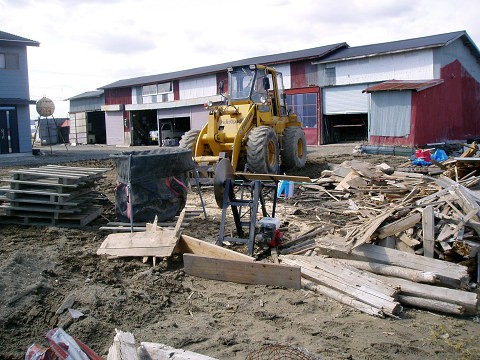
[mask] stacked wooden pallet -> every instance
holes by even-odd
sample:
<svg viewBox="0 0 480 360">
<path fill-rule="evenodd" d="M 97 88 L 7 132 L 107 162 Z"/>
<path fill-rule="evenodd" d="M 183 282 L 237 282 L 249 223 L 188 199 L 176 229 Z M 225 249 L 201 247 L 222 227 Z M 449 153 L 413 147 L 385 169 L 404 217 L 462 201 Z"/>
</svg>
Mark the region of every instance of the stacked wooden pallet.
<svg viewBox="0 0 480 360">
<path fill-rule="evenodd" d="M 56 165 L 49 165 L 41 167 L 10 171 L 13 177 L 1 180 L 9 185 L 0 188 L 0 200 L 5 202 L 0 206 L 5 216 L 1 221 L 30 225 L 83 226 L 89 223 L 99 216 L 103 210 L 101 206 L 91 202 L 94 197 L 93 188 L 95 181 L 101 179 L 108 168 L 71 167 Z"/>
</svg>

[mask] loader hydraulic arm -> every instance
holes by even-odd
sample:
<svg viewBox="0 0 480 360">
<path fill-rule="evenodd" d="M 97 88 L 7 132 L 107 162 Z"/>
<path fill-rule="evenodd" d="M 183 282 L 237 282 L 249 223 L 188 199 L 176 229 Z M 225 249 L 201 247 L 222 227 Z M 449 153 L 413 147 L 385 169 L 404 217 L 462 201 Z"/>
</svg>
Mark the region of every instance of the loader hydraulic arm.
<svg viewBox="0 0 480 360">
<path fill-rule="evenodd" d="M 234 169 L 237 169 L 238 162 L 240 153 L 242 148 L 242 142 L 245 135 L 250 131 L 253 126 L 253 120 L 255 119 L 256 107 L 255 105 L 252 105 L 249 110 L 247 114 L 241 123 L 237 133 L 234 140 L 232 148 L 232 157 L 231 161 Z"/>
</svg>

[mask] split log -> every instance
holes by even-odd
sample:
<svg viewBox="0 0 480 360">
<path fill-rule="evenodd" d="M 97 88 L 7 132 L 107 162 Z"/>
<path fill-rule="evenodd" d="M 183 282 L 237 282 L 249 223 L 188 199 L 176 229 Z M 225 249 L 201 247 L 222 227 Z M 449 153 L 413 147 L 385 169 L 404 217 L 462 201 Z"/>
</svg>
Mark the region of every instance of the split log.
<svg viewBox="0 0 480 360">
<path fill-rule="evenodd" d="M 416 283 L 408 280 L 378 275 L 373 275 L 380 279 L 393 285 L 400 286 L 401 290 L 401 295 L 411 296 L 416 297 L 440 301 L 446 303 L 455 304 L 464 308 L 465 313 L 474 315 L 478 314 L 479 301 L 476 293 L 442 287 Z"/>
<path fill-rule="evenodd" d="M 407 306 L 448 314 L 457 315 L 462 315 L 464 312 L 464 308 L 461 306 L 436 300 L 428 299 L 417 297 L 402 295 L 399 296 L 400 303 Z"/>
<path fill-rule="evenodd" d="M 384 318 L 383 310 L 364 303 L 353 298 L 341 292 L 331 288 L 313 282 L 302 278 L 302 285 L 305 289 L 313 291 L 326 296 L 343 304 L 354 308 L 362 312 L 375 316 Z"/>
<path fill-rule="evenodd" d="M 384 264 L 400 266 L 412 269 L 428 272 L 434 272 L 439 278 L 441 284 L 453 287 L 467 287 L 469 282 L 468 267 L 444 261 L 411 254 L 396 250 L 369 244 L 364 244 L 350 251 L 344 243 L 334 242 L 317 239 L 317 252 L 326 255 L 337 258 L 379 262 Z"/>
<path fill-rule="evenodd" d="M 433 284 L 439 283 L 439 278 L 434 272 L 426 272 L 397 266 L 387 265 L 379 263 L 355 260 L 337 259 L 330 258 L 329 261 L 340 263 L 354 267 L 358 269 L 370 272 L 375 274 L 400 278 L 410 280 L 414 282 Z"/>
</svg>

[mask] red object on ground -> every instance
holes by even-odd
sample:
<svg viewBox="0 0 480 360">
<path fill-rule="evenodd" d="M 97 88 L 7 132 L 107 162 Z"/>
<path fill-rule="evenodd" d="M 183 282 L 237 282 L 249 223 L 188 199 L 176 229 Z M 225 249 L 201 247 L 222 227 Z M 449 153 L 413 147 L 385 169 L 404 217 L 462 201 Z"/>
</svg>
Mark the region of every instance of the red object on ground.
<svg viewBox="0 0 480 360">
<path fill-rule="evenodd" d="M 417 159 L 421 159 L 425 161 L 430 162 L 431 160 L 431 154 L 429 150 L 419 149 L 417 149 L 415 155 Z"/>
<path fill-rule="evenodd" d="M 25 354 L 25 360 L 55 360 L 59 358 L 54 354 L 52 350 L 48 348 L 48 349 L 44 347 L 41 345 L 34 343 L 27 350 Z"/>
</svg>

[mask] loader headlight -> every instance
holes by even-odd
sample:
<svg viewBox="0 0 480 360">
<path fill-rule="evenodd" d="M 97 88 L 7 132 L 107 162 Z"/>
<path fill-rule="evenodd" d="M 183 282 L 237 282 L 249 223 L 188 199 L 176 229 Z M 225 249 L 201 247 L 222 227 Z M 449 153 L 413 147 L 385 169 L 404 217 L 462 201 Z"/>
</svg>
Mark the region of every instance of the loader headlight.
<svg viewBox="0 0 480 360">
<path fill-rule="evenodd" d="M 212 107 L 213 106 L 213 102 L 212 101 L 208 101 L 208 103 L 205 103 L 204 106 L 206 108 Z"/>
<path fill-rule="evenodd" d="M 260 99 L 260 101 L 262 104 L 266 104 L 267 100 L 265 96 L 264 98 L 263 95 Z"/>
</svg>

